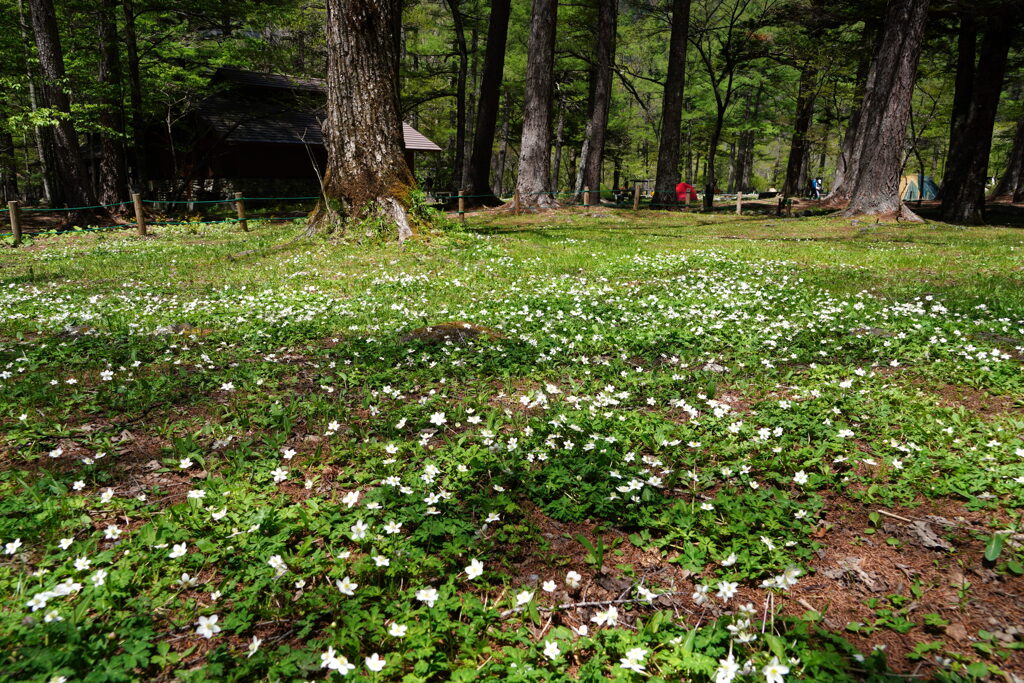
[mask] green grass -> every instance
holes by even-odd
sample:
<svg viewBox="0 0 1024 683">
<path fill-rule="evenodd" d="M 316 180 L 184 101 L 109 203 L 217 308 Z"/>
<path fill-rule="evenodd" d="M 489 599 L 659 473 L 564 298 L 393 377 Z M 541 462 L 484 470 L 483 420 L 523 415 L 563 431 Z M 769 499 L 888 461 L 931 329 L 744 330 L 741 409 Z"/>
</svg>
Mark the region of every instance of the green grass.
<svg viewBox="0 0 1024 683">
<path fill-rule="evenodd" d="M 1023 232 L 1010 228 L 856 224 L 841 219 L 571 210 L 535 216 L 476 215 L 464 230 L 415 238 L 405 245 L 330 239 L 289 241 L 302 226 L 182 226 L 143 240 L 123 232 L 60 236 L 0 253 L 0 540 L 1 677 L 11 680 L 306 680 L 327 675 L 386 680 L 714 679 L 730 656 L 755 681 L 774 663 L 807 680 L 883 680 L 913 671 L 949 681 L 1022 670 L 1016 624 L 1024 557 L 1016 541 L 1024 499 L 1024 305 Z M 481 324 L 496 334 L 439 343 L 402 337 L 417 327 L 453 321 Z M 932 541 L 900 520 L 922 520 L 942 541 Z M 860 556 L 868 578 L 841 564 Z M 905 580 L 891 580 L 895 563 L 908 567 Z"/>
</svg>

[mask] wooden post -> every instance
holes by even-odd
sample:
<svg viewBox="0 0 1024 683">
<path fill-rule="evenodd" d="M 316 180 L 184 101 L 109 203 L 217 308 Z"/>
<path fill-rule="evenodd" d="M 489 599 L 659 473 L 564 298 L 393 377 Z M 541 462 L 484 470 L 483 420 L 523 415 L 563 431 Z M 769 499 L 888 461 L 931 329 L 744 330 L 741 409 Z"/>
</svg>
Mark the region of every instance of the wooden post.
<svg viewBox="0 0 1024 683">
<path fill-rule="evenodd" d="M 633 210 L 635 211 L 639 210 L 640 196 L 640 183 L 635 183 L 633 202 Z"/>
<path fill-rule="evenodd" d="M 466 222 L 465 211 L 465 196 L 466 190 L 461 188 L 460 187 L 458 197 L 458 214 L 464 224 Z"/>
<path fill-rule="evenodd" d="M 16 200 L 8 201 L 9 218 L 11 226 L 13 239 L 13 245 L 16 247 L 20 245 L 22 240 L 22 235 L 19 211 L 20 203 Z"/>
<path fill-rule="evenodd" d="M 742 212 L 742 192 L 737 191 L 736 204 L 736 214 L 741 216 Z"/>
<path fill-rule="evenodd" d="M 147 227 L 144 214 L 142 201 L 140 193 L 132 193 L 132 200 L 134 205 L 137 227 L 137 229 L 139 236 L 147 236 Z"/>
<path fill-rule="evenodd" d="M 243 193 L 239 192 L 234 193 L 236 210 L 238 221 L 243 231 L 248 231 L 246 216 L 243 198 Z"/>
<path fill-rule="evenodd" d="M 583 191 L 583 202 L 584 206 L 588 206 L 591 204 L 590 193 L 590 189 L 588 186 L 584 186 Z"/>
</svg>

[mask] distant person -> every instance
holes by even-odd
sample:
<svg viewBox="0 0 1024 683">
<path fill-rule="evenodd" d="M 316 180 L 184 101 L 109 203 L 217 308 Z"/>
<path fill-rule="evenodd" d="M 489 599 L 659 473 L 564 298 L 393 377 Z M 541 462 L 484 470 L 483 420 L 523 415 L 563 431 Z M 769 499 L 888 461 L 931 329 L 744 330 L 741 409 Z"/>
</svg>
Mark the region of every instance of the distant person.
<svg viewBox="0 0 1024 683">
<path fill-rule="evenodd" d="M 811 183 L 812 187 L 812 195 L 813 199 L 818 200 L 822 199 L 821 198 L 822 180 L 820 177 L 812 179 Z"/>
<path fill-rule="evenodd" d="M 695 201 L 697 200 L 697 194 L 694 186 L 684 181 L 683 181 L 676 185 L 676 197 L 678 202 Z"/>
</svg>

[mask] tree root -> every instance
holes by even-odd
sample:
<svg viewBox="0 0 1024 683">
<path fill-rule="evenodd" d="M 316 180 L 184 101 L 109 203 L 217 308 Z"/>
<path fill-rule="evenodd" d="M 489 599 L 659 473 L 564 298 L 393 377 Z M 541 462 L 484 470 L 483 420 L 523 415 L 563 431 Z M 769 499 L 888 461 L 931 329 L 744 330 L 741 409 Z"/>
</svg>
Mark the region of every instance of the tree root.
<svg viewBox="0 0 1024 683">
<path fill-rule="evenodd" d="M 854 218 L 869 217 L 873 219 L 877 222 L 894 222 L 899 223 L 903 222 L 920 223 L 924 223 L 923 219 L 907 207 L 905 203 L 900 202 L 899 208 L 894 211 L 865 212 L 860 210 L 855 206 L 848 208 L 838 215 L 848 218 Z"/>
<path fill-rule="evenodd" d="M 302 233 L 283 243 L 264 249 L 247 250 L 228 256 L 228 261 L 236 261 L 249 256 L 276 252 L 287 248 L 302 239 L 315 237 L 325 225 L 344 225 L 355 220 L 350 218 L 344 218 L 328 205 L 321 202 L 310 215 L 306 228 Z M 381 197 L 365 206 L 372 207 L 363 220 L 369 219 L 372 213 L 379 212 L 388 218 L 397 228 L 398 240 L 400 244 L 413 235 L 408 213 L 404 205 L 396 197 Z"/>
</svg>

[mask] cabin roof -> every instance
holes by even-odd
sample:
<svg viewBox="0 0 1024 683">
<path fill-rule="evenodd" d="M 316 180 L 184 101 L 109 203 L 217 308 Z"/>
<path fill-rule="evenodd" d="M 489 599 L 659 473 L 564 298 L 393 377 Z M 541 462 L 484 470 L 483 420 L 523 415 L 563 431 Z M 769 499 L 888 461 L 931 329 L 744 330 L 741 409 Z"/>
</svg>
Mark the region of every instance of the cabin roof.
<svg viewBox="0 0 1024 683">
<path fill-rule="evenodd" d="M 324 145 L 322 129 L 326 94 L 323 80 L 249 71 L 223 67 L 215 72 L 212 81 L 227 86 L 204 100 L 199 107 L 199 115 L 227 142 Z M 441 148 L 407 123 L 403 122 L 404 149 L 412 151 L 441 151 Z"/>
</svg>

